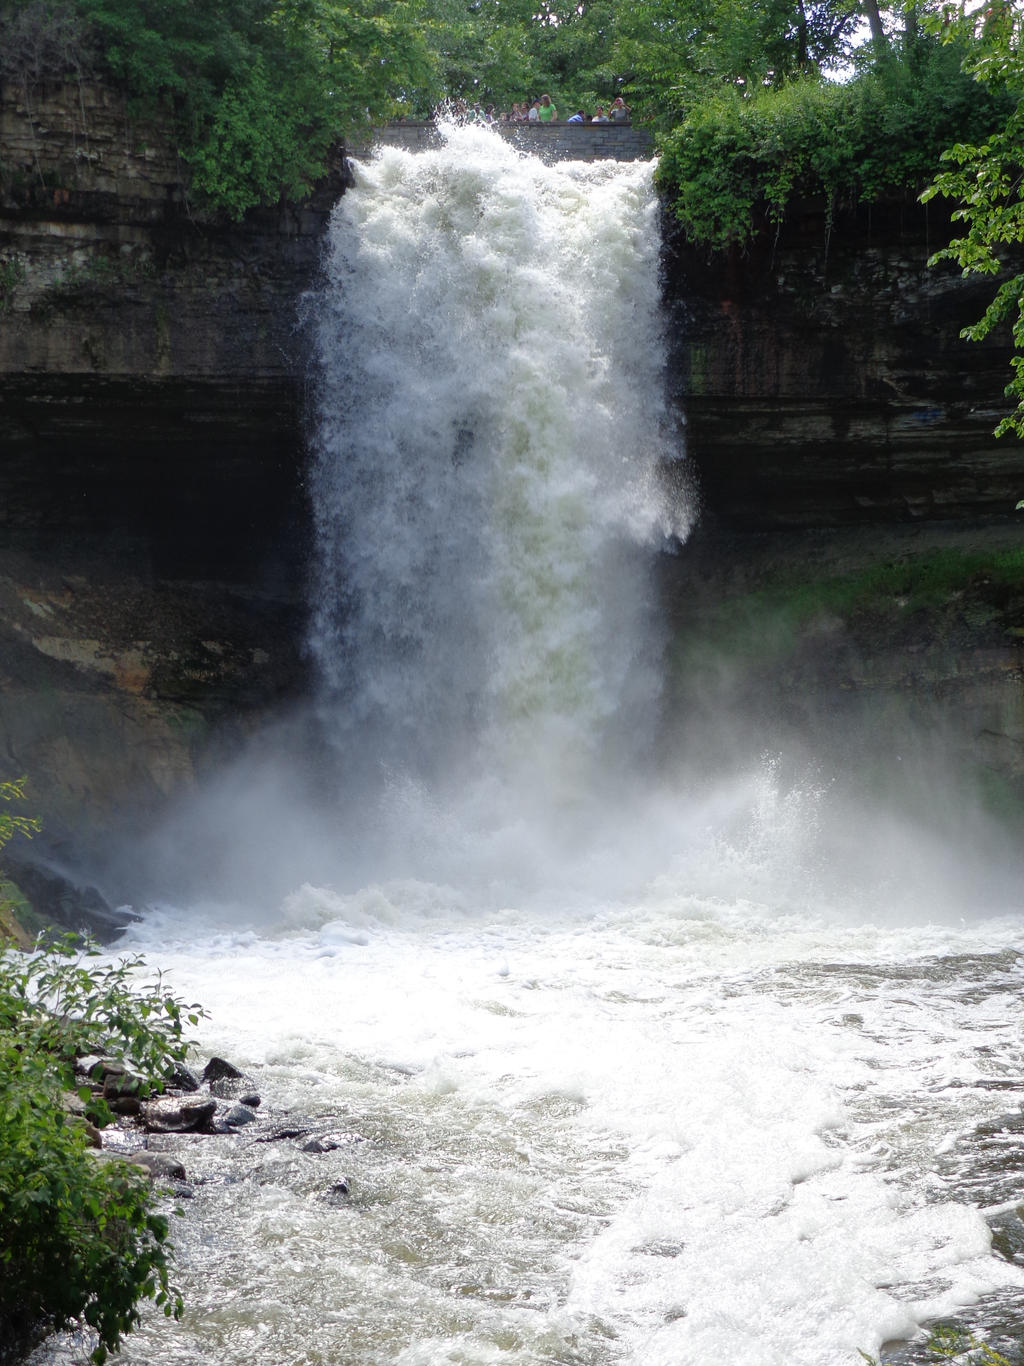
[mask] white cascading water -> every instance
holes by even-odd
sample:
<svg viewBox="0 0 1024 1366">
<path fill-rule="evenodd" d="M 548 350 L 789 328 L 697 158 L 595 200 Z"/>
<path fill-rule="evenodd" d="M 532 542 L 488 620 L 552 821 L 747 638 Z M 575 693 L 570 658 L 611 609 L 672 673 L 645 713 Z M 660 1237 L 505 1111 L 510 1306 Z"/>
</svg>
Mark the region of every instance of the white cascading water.
<svg viewBox="0 0 1024 1366">
<path fill-rule="evenodd" d="M 900 859 L 915 896 L 837 886 L 819 857 L 828 783 L 786 793 L 769 763 L 742 792 L 705 793 L 699 804 L 652 777 L 660 649 L 648 573 L 656 550 L 686 527 L 659 491 L 658 464 L 676 454 L 661 395 L 657 214 L 648 165 L 541 166 L 483 130 L 453 129 L 439 151 L 386 151 L 364 167 L 336 211 L 320 314 L 322 431 L 314 491 L 321 550 L 313 638 L 325 681 L 321 710 L 347 799 L 329 834 L 337 875 L 302 882 L 272 911 L 157 908 L 131 935 L 183 995 L 208 1006 L 200 1041 L 255 1075 L 273 1125 L 341 1133 L 336 1150 L 311 1156 L 291 1140 L 205 1139 L 181 1144 L 196 1193 L 174 1233 L 187 1314 L 180 1326 L 149 1316 L 125 1346 L 128 1366 L 853 1366 L 941 1314 L 1019 1312 L 1024 1276 L 992 1253 L 988 1215 L 1018 1199 L 1012 1170 L 994 1165 L 982 1131 L 1009 1108 L 1003 1087 L 1021 1079 L 1019 915 L 949 914 L 917 843 L 908 837 Z M 74 1346 L 49 1351 L 47 1361 L 74 1361 Z M 322 1198 L 343 1177 L 348 1197 Z"/>
<path fill-rule="evenodd" d="M 440 802 L 454 805 L 478 839 L 487 827 L 560 820 L 587 794 L 622 783 L 623 769 L 649 757 L 661 667 L 651 588 L 652 549 L 688 530 L 688 509 L 668 506 L 659 466 L 680 456 L 663 397 L 663 352 L 658 302 L 659 232 L 649 164 L 551 167 L 506 149 L 485 129 L 463 129 L 445 149 L 416 156 L 391 151 L 361 171 L 359 192 L 344 197 L 336 212 L 318 330 L 322 366 L 320 456 L 313 484 L 319 547 L 313 641 L 327 686 L 326 721 L 361 796 L 376 776 L 396 785 L 429 785 L 432 825 Z"/>
</svg>

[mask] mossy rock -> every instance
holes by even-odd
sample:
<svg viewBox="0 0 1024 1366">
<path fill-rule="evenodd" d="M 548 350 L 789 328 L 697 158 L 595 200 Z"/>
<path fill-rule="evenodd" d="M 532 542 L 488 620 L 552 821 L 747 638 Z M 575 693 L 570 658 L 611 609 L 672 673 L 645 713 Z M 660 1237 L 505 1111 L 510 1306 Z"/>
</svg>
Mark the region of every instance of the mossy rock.
<svg viewBox="0 0 1024 1366">
<path fill-rule="evenodd" d="M 7 878 L 0 878 L 0 943 L 14 944 L 18 947 L 27 949 L 33 946 L 38 935 L 47 928 L 46 922 L 38 915 L 15 883 Z"/>
</svg>

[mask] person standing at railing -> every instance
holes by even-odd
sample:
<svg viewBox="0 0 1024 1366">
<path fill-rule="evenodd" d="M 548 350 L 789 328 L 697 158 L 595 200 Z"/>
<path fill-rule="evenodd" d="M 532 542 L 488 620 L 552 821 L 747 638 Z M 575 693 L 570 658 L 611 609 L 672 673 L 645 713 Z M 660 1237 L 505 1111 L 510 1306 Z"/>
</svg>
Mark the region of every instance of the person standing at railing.
<svg viewBox="0 0 1024 1366">
<path fill-rule="evenodd" d="M 539 121 L 543 123 L 557 122 L 557 109 L 552 103 L 550 95 L 545 94 L 541 96 L 538 114 Z"/>
</svg>

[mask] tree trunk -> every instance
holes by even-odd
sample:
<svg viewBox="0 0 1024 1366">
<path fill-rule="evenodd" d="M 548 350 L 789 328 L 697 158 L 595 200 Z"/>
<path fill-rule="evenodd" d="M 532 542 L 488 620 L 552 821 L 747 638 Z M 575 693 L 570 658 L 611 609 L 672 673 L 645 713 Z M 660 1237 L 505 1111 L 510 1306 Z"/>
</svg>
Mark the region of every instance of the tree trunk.
<svg viewBox="0 0 1024 1366">
<path fill-rule="evenodd" d="M 797 28 L 797 61 L 798 69 L 802 71 L 806 70 L 808 65 L 808 25 L 804 5 L 801 1 L 798 6 L 799 17 Z"/>
<path fill-rule="evenodd" d="M 868 20 L 873 41 L 878 47 L 883 48 L 887 45 L 877 0 L 863 0 L 861 8 Z"/>
</svg>

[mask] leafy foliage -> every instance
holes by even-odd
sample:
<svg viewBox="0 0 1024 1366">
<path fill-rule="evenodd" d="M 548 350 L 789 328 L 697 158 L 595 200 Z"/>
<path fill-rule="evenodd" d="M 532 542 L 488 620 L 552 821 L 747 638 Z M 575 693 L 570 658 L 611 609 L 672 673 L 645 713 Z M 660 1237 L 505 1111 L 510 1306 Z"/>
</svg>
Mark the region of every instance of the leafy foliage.
<svg viewBox="0 0 1024 1366">
<path fill-rule="evenodd" d="M 25 816 L 10 808 L 10 804 L 24 799 L 26 778 L 0 783 L 0 852 L 17 836 L 30 838 L 41 829 L 37 818 Z M 22 923 L 33 915 L 16 886 L 0 876 L 0 942 L 11 937 L 24 944 L 28 942 L 29 936 Z M 2 282 L 2 268 L 0 268 L 0 282 Z"/>
<path fill-rule="evenodd" d="M 980 90 L 1001 90 L 1012 106 L 1003 124 L 984 139 L 960 138 L 942 155 L 947 164 L 921 196 L 926 201 L 939 194 L 960 201 L 952 219 L 965 225 L 966 231 L 932 260 L 954 260 L 965 273 L 1004 274 L 1006 248 L 1024 242 L 1024 143 L 1024 18 L 1017 7 L 998 1 L 973 17 L 944 9 L 933 23 L 948 43 L 971 41 L 964 67 L 980 84 Z M 966 339 L 983 340 L 996 328 L 1009 324 L 1016 352 L 1006 393 L 1017 400 L 1016 409 L 997 424 L 996 435 L 1012 432 L 1024 438 L 1024 275 L 1022 271 L 1003 281 L 981 320 L 960 332 Z"/>
<path fill-rule="evenodd" d="M 826 71 L 848 57 L 859 14 L 856 0 L 754 0 L 740 5 L 734 0 L 643 0 L 624 8 L 619 21 L 616 57 L 626 72 L 630 96 L 654 123 L 664 128 L 673 125 L 699 102 L 727 88 L 742 93 L 780 86 L 797 77 Z"/>
<path fill-rule="evenodd" d="M 963 1366 L 1010 1366 L 1009 1360 L 1000 1352 L 975 1337 L 960 1325 L 955 1324 L 939 1325 L 932 1329 L 925 1346 L 933 1361 L 958 1361 Z M 867 1366 L 882 1366 L 881 1360 L 863 1351 L 857 1353 Z"/>
<path fill-rule="evenodd" d="M 222 0 L 208 7 L 177 0 L 75 0 L 96 29 L 108 69 L 146 106 L 173 108 L 182 136 L 182 154 L 193 170 L 192 190 L 201 201 L 238 217 L 247 207 L 305 193 L 323 170 L 328 147 L 355 126 L 365 125 L 369 109 L 382 119 L 401 108 L 403 87 L 424 84 L 430 60 L 411 5 L 396 9 L 379 0 Z"/>
<path fill-rule="evenodd" d="M 184 0 L 12 0 L 0 21 L 0 51 L 38 52 L 38 75 L 99 70 L 126 89 L 137 113 L 170 115 L 176 129 L 182 158 L 194 170 L 190 191 L 200 207 L 238 217 L 249 207 L 304 193 L 323 172 L 328 148 L 354 128 L 366 126 L 369 111 L 380 120 L 410 106 L 408 92 L 433 86 L 433 60 L 425 37 L 418 0 L 395 5 L 385 0 L 219 0 L 206 6 Z"/>
<path fill-rule="evenodd" d="M 168 1284 L 168 1220 L 153 1211 L 146 1177 L 123 1164 L 98 1164 L 86 1154 L 84 1133 L 68 1120 L 60 1107 L 58 1084 L 47 1058 L 20 1048 L 7 1032 L 0 1034 L 0 1328 L 0 1340 L 14 1351 L 44 1331 L 60 1329 L 80 1319 L 98 1331 L 100 1343 L 93 1360 L 100 1363 L 138 1319 L 138 1298 L 153 1299 L 169 1313 L 180 1314 L 180 1300 Z"/>
<path fill-rule="evenodd" d="M 27 955 L 11 948 L 0 950 L 0 1345 L 0 1362 L 46 1332 L 81 1321 L 96 1330 L 99 1342 L 92 1359 L 100 1364 L 138 1320 L 140 1301 L 152 1300 L 169 1315 L 181 1315 L 181 1299 L 169 1282 L 170 1251 L 167 1217 L 156 1211 L 147 1178 L 123 1163 L 99 1163 L 87 1152 L 85 1130 L 63 1112 L 62 1093 L 74 1089 L 74 1059 L 92 1049 L 123 1060 L 152 1078 L 156 1086 L 187 1050 L 183 1024 L 198 1020 L 198 1008 L 186 1006 L 164 989 L 161 979 L 140 986 L 135 979 L 143 961 L 136 957 L 106 964 L 92 944 L 79 945 L 72 936 Z"/>
<path fill-rule="evenodd" d="M 184 1036 L 185 1024 L 198 1024 L 200 1007 L 188 1006 L 167 990 L 159 973 L 149 982 L 138 980 L 146 962 L 139 955 L 107 962 L 93 942 L 68 934 L 29 955 L 7 949 L 0 952 L 0 1030 L 15 1032 L 25 1049 L 45 1055 L 56 1067 L 70 1067 L 77 1058 L 94 1052 L 136 1068 L 159 1085 L 187 1055 L 189 1045 Z"/>
<path fill-rule="evenodd" d="M 509 110 L 513 104 L 548 92 L 562 116 L 581 105 L 590 109 L 598 102 L 609 103 L 622 85 L 615 62 L 614 44 L 621 14 L 613 0 L 420 0 L 427 39 L 437 64 L 434 85 L 417 93 L 412 103 L 419 115 L 428 115 L 434 102 L 462 97 Z"/>
<path fill-rule="evenodd" d="M 5 807 L 0 807 L 0 851 L 2 851 L 12 839 L 19 835 L 29 838 L 41 828 L 37 818 L 24 816 Z M 0 782 L 0 801 L 6 804 L 24 799 L 27 778 L 23 777 L 17 780 Z"/>
<path fill-rule="evenodd" d="M 964 1366 L 1010 1366 L 1008 1359 L 988 1344 L 978 1339 L 959 1324 L 953 1323 L 934 1327 L 925 1346 L 935 1361 L 959 1361 Z"/>
<path fill-rule="evenodd" d="M 920 187 L 931 175 L 942 148 L 967 129 L 988 131 L 1006 111 L 999 92 L 980 92 L 972 79 L 960 70 L 963 52 L 921 37 L 901 61 L 891 58 L 873 65 L 845 85 L 827 83 L 813 77 L 751 95 L 733 86 L 696 105 L 681 123 L 662 139 L 658 179 L 689 238 L 717 249 L 747 243 L 762 224 L 779 224 L 795 196 L 822 195 L 828 200 L 871 201 L 886 192 Z"/>
</svg>

